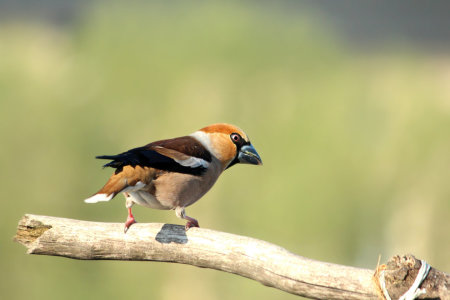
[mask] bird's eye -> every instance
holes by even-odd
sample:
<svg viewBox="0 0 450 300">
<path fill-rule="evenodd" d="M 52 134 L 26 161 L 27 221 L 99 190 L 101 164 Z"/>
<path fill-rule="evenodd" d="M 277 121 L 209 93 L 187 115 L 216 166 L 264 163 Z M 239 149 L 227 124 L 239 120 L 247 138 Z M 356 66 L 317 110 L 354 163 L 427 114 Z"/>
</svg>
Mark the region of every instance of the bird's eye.
<svg viewBox="0 0 450 300">
<path fill-rule="evenodd" d="M 232 133 L 234 134 L 231 134 L 231 138 L 233 141 L 234 142 L 239 142 L 241 139 L 240 135 L 236 133 Z"/>
</svg>

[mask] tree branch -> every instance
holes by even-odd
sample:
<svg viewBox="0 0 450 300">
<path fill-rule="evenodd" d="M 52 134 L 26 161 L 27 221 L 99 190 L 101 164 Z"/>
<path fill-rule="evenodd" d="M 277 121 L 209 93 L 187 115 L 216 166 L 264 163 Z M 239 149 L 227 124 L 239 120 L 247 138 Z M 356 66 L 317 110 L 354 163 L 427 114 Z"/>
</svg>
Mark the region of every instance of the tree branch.
<svg viewBox="0 0 450 300">
<path fill-rule="evenodd" d="M 376 299 L 380 296 L 378 282 L 373 270 L 363 269 L 316 261 L 293 254 L 280 247 L 261 240 L 200 228 L 192 228 L 186 232 L 184 226 L 152 223 L 148 224 L 139 223 L 133 225 L 127 233 L 123 234 L 123 224 L 91 222 L 77 220 L 27 214 L 20 220 L 15 240 L 28 248 L 28 254 L 35 254 L 59 256 L 77 259 L 96 260 L 116 260 L 159 261 L 189 264 L 194 266 L 210 268 L 236 274 L 258 281 L 263 284 L 294 294 L 315 299 Z M 411 256 L 405 265 L 405 260 L 393 258 L 393 263 L 384 266 L 388 292 L 392 295 L 408 289 L 421 263 Z M 427 286 L 427 294 L 420 297 L 450 299 L 450 275 L 432 269 L 421 287 Z"/>
</svg>

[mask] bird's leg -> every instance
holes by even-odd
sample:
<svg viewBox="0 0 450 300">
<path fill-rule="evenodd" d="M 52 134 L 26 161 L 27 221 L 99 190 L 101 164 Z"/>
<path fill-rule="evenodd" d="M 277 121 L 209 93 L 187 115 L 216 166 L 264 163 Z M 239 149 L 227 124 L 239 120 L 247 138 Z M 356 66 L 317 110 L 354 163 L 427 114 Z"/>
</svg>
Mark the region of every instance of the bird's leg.
<svg viewBox="0 0 450 300">
<path fill-rule="evenodd" d="M 135 223 L 137 223 L 131 211 L 131 209 L 134 203 L 131 198 L 131 197 L 128 193 L 124 193 L 124 194 L 126 198 L 126 206 L 128 210 L 128 216 L 124 226 L 124 233 L 126 233 L 131 225 Z"/>
<path fill-rule="evenodd" d="M 185 212 L 185 208 L 183 207 L 177 207 L 175 210 L 177 217 L 187 220 L 185 227 L 186 232 L 189 228 L 194 227 L 200 227 L 198 221 L 195 219 L 186 215 Z"/>
</svg>

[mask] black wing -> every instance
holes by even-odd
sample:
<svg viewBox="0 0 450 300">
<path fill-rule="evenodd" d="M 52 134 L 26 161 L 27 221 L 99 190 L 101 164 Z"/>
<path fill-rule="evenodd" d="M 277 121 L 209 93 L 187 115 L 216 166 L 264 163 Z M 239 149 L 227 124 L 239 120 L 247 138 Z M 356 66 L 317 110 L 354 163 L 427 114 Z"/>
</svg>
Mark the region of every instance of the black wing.
<svg viewBox="0 0 450 300">
<path fill-rule="evenodd" d="M 205 151 L 200 151 L 204 147 L 200 144 L 192 143 L 191 137 L 185 137 L 176 139 L 159 141 L 144 146 L 132 149 L 117 155 L 104 155 L 95 157 L 98 159 L 106 159 L 113 160 L 102 167 L 109 167 L 116 168 L 116 174 L 122 171 L 123 167 L 128 165 L 133 167 L 140 166 L 149 167 L 165 171 L 175 172 L 194 175 L 198 176 L 203 174 L 206 170 L 206 166 L 195 166 L 197 167 L 183 166 L 172 158 L 153 150 L 156 147 L 162 147 L 178 151 L 182 154 L 199 158 L 211 163 L 211 158 L 209 152 L 206 155 Z M 190 142 L 190 147 L 186 147 L 186 142 Z"/>
</svg>

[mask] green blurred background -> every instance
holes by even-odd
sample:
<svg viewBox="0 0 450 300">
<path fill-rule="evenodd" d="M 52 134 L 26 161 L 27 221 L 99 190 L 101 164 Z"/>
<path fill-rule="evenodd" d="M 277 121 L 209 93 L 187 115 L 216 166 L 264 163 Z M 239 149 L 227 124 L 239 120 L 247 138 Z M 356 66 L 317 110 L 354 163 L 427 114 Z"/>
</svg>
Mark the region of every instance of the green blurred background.
<svg viewBox="0 0 450 300">
<path fill-rule="evenodd" d="M 108 222 L 125 222 L 126 214 L 123 197 L 119 196 L 109 203 L 89 205 L 82 202 L 104 183 L 112 170 L 101 170 L 102 161 L 94 160 L 94 155 L 118 153 L 154 140 L 184 135 L 211 123 L 226 122 L 237 124 L 247 132 L 265 162 L 263 167 L 236 166 L 225 172 L 211 191 L 186 212 L 198 219 L 203 227 L 258 238 L 280 245 L 297 254 L 319 260 L 374 269 L 380 254 L 385 262 L 391 255 L 412 253 L 439 269 L 450 272 L 450 39 L 448 23 L 441 18 L 449 12 L 447 4 L 422 8 L 417 0 L 405 10 L 398 4 L 360 4 L 356 1 L 328 2 L 289 1 L 205 2 L 118 2 L 22 1 L 3 1 L 0 25 L 0 158 L 3 207 L 0 220 L 0 299 L 256 299 L 292 299 L 296 297 L 243 278 L 222 272 L 176 264 L 71 260 L 63 258 L 26 255 L 24 247 L 12 241 L 18 221 L 24 213 L 29 213 Z M 137 207 L 133 210 L 138 221 L 184 224 L 173 213 Z M 422 15 L 414 15 L 414 4 Z"/>
</svg>

